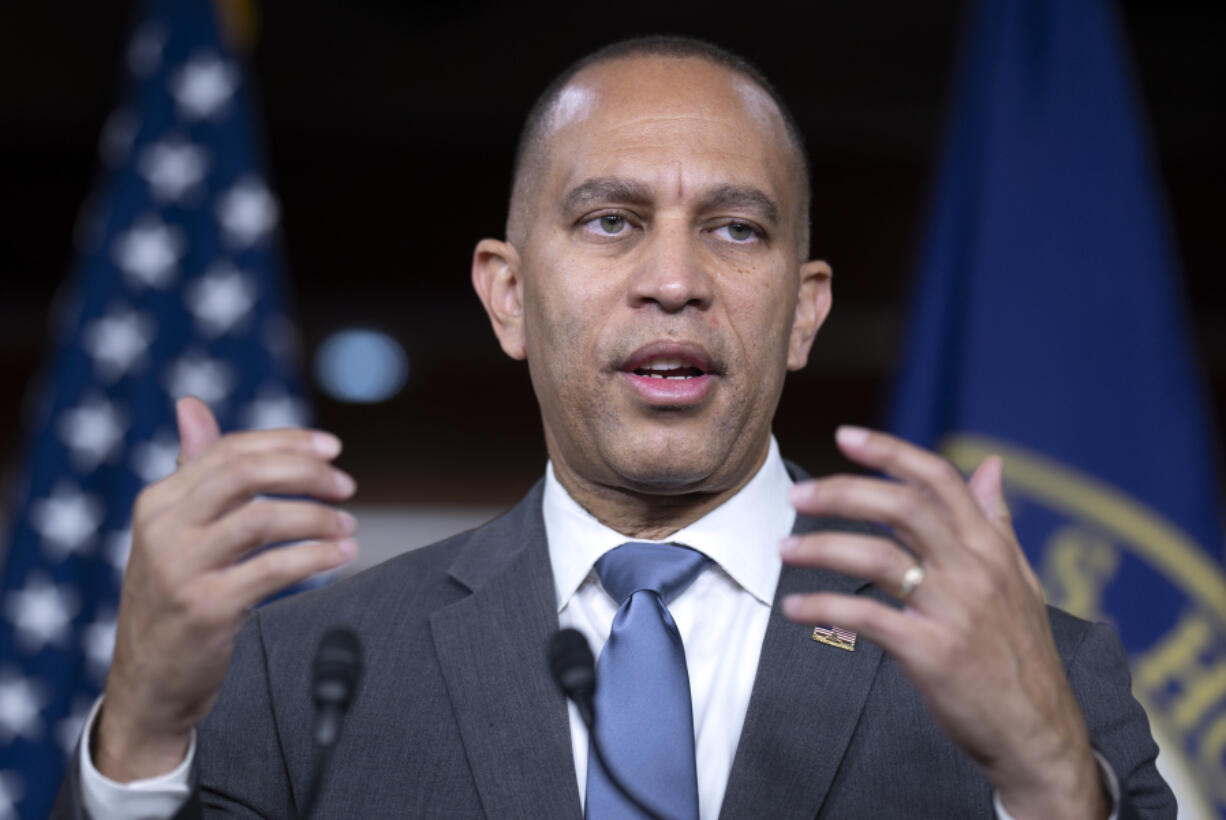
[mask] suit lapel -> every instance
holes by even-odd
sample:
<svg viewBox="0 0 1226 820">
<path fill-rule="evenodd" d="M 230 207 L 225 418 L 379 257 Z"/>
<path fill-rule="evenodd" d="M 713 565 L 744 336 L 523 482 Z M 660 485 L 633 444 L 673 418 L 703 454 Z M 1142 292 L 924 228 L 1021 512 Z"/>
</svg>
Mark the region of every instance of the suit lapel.
<svg viewBox="0 0 1226 820">
<path fill-rule="evenodd" d="M 555 596 L 541 512 L 540 484 L 501 520 L 477 531 L 451 568 L 452 576 L 472 593 L 430 616 L 434 643 L 467 756 L 486 816 L 492 818 L 533 817 L 572 820 L 581 816 L 571 745 L 566 702 L 548 672 L 547 644 L 557 627 Z"/>
<path fill-rule="evenodd" d="M 781 598 L 787 594 L 823 590 L 850 594 L 867 589 L 866 582 L 831 572 L 785 567 L 782 573 L 760 655 L 756 678 L 720 816 L 722 820 L 765 817 L 811 819 L 817 815 L 855 728 L 881 658 L 881 650 L 875 645 L 861 640 L 851 652 L 812 640 L 812 628 L 788 621 L 781 613 Z M 861 528 L 801 518 L 794 531 Z"/>
<path fill-rule="evenodd" d="M 433 613 L 430 620 L 434 643 L 471 770 L 486 816 L 573 820 L 582 816 L 575 776 L 566 703 L 548 672 L 547 643 L 557 629 L 556 598 L 541 512 L 541 484 L 501 519 L 476 531 L 449 571 L 471 594 Z M 878 646 L 861 640 L 852 653 L 811 640 L 812 628 L 785 620 L 779 602 L 787 594 L 817 590 L 874 594 L 866 582 L 831 572 L 784 567 L 760 655 L 757 674 L 720 815 L 721 820 L 745 818 L 813 818 L 820 809 L 858 721 L 881 658 Z M 795 532 L 836 529 L 881 533 L 869 526 L 798 518 Z"/>
</svg>

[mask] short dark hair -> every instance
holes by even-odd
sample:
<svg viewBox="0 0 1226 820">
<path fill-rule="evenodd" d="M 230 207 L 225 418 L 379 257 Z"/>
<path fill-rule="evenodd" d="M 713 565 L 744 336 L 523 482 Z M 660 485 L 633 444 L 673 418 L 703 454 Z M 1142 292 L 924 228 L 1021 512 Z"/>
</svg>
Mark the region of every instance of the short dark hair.
<svg viewBox="0 0 1226 820">
<path fill-rule="evenodd" d="M 802 188 L 802 234 L 807 236 L 810 193 L 809 166 L 803 133 L 791 111 L 777 91 L 763 73 L 745 58 L 716 44 L 693 37 L 676 35 L 646 35 L 614 42 L 577 60 L 555 77 L 538 97 L 530 109 L 520 134 L 515 153 L 512 176 L 512 201 L 528 158 L 543 145 L 549 116 L 563 89 L 578 73 L 592 66 L 625 58 L 654 56 L 679 59 L 688 58 L 698 59 L 725 68 L 750 80 L 768 95 L 781 114 L 789 140 L 799 159 Z M 801 253 L 808 253 L 805 246 Z"/>
</svg>

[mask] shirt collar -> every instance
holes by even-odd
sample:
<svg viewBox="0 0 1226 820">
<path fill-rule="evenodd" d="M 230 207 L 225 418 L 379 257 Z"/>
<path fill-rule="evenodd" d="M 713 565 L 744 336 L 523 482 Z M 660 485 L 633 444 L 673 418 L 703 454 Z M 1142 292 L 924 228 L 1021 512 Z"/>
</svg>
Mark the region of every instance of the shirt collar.
<svg viewBox="0 0 1226 820">
<path fill-rule="evenodd" d="M 766 459 L 755 475 L 738 493 L 700 519 L 658 542 L 679 542 L 700 551 L 717 563 L 735 582 L 767 606 L 771 606 L 781 567 L 778 545 L 780 540 L 791 532 L 796 514 L 786 497 L 793 483 L 779 453 L 777 443 L 772 435 Z M 632 539 L 603 524 L 575 501 L 557 480 L 551 462 L 547 464 L 542 509 L 559 611 L 567 604 L 604 553 Z"/>
</svg>

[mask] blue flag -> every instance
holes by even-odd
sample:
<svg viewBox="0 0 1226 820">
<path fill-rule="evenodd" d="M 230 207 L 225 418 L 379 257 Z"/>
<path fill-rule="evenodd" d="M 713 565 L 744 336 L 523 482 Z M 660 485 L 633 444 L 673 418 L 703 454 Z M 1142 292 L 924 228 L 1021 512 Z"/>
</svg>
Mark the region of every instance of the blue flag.
<svg viewBox="0 0 1226 820">
<path fill-rule="evenodd" d="M 279 291 L 276 233 L 278 206 L 259 167 L 243 70 L 222 39 L 210 0 L 159 0 L 149 3 L 126 52 L 124 100 L 104 127 L 99 185 L 79 224 L 77 269 L 61 293 L 54 358 L 28 401 L 28 454 L 12 505 L 0 600 L 0 817 L 45 818 L 82 722 L 107 673 L 113 644 L 118 590 L 127 555 L 130 511 L 137 492 L 174 469 L 178 446 L 172 401 L 188 393 L 206 400 L 225 429 L 295 426 L 305 423 L 306 409 L 293 375 L 292 334 Z"/>
<path fill-rule="evenodd" d="M 1222 560 L 1223 541 L 1207 403 L 1190 345 L 1172 241 L 1115 14 L 1106 0 L 983 0 L 973 13 L 918 278 L 907 344 L 892 411 L 891 429 L 905 438 L 941 450 L 966 472 L 991 452 L 1005 458 L 1005 488 L 1021 540 L 1044 583 L 1051 602 L 1084 617 L 1114 622 L 1131 657 L 1135 693 L 1146 706 L 1162 749 L 1159 763 L 1188 811 L 1226 819 L 1226 582 Z"/>
</svg>

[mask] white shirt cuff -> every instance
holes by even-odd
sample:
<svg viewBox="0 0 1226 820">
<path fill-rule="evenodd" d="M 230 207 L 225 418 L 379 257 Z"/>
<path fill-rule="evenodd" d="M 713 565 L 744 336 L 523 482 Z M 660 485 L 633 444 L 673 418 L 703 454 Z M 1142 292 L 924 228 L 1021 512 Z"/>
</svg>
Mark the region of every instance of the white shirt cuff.
<svg viewBox="0 0 1226 820">
<path fill-rule="evenodd" d="M 1109 797 L 1109 806 L 1110 810 L 1108 820 L 1118 820 L 1120 797 L 1120 788 L 1118 779 L 1109 763 L 1098 751 L 1092 750 L 1098 765 L 1102 784 Z M 1003 806 L 997 793 L 993 790 L 993 803 L 997 820 L 1016 820 Z"/>
<path fill-rule="evenodd" d="M 146 820 L 172 817 L 187 801 L 191 794 L 190 773 L 196 747 L 196 735 L 193 729 L 185 758 L 175 769 L 157 777 L 123 783 L 112 780 L 99 772 L 92 761 L 90 740 L 103 699 L 100 695 L 85 722 L 80 743 L 80 773 L 81 795 L 83 807 L 91 817 L 112 820 Z"/>
</svg>

